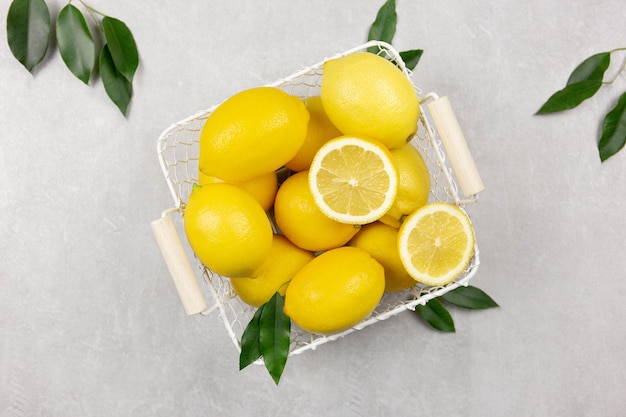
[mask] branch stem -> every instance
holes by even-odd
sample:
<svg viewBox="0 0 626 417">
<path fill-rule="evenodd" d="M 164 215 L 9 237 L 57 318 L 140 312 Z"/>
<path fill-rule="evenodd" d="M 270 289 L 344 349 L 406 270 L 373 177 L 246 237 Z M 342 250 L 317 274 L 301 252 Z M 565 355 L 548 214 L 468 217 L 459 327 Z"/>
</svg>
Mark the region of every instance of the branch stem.
<svg viewBox="0 0 626 417">
<path fill-rule="evenodd" d="M 103 31 L 102 27 L 99 20 L 96 15 L 99 15 L 103 17 L 107 16 L 103 13 L 92 7 L 86 3 L 82 0 L 78 0 L 78 1 L 87 11 L 92 19 L 93 20 L 100 31 Z"/>
<path fill-rule="evenodd" d="M 617 79 L 626 69 L 626 55 L 623 59 L 619 69 L 612 79 L 610 81 L 604 82 L 602 83 L 605 84 L 613 84 Z M 626 48 L 620 48 L 613 51 L 622 50 L 626 50 Z"/>
</svg>

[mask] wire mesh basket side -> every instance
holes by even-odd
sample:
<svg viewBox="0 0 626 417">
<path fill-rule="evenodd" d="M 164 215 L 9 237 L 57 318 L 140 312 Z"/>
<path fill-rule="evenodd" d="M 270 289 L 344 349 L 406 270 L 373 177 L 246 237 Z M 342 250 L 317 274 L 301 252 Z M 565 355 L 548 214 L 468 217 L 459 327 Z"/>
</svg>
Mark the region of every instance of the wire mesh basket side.
<svg viewBox="0 0 626 417">
<path fill-rule="evenodd" d="M 157 142 L 157 155 L 169 189 L 174 200 L 174 206 L 178 209 L 182 210 L 193 188 L 193 184 L 198 183 L 199 136 L 205 121 L 217 105 L 209 109 L 195 114 L 168 127 L 160 136 Z"/>
<path fill-rule="evenodd" d="M 162 133 L 158 140 L 157 151 L 161 166 L 176 207 L 182 216 L 187 199 L 198 181 L 198 166 L 200 133 L 205 121 L 217 106 L 204 110 L 172 125 Z M 424 304 L 429 300 L 462 285 L 467 285 L 477 270 L 479 263 L 479 251 L 476 245 L 474 255 L 467 269 L 453 282 L 445 286 L 433 287 L 419 284 L 412 288 L 401 292 L 385 294 L 379 305 L 370 316 L 354 327 L 341 333 L 330 335 L 311 334 L 293 325 L 290 355 L 304 352 L 407 310 L 413 310 L 419 304 Z M 431 126 L 422 106 L 422 110 L 418 123 L 418 130 L 411 142 L 421 153 L 428 167 L 431 177 L 431 191 L 428 202 L 441 201 L 462 205 L 453 172 L 446 162 L 444 152 L 440 142 Z M 234 345 L 240 350 L 240 339 L 244 329 L 254 314 L 255 308 L 249 306 L 237 297 L 230 285 L 229 279 L 212 272 L 195 259 L 215 302 L 215 307 Z M 410 80 L 412 74 L 405 66 L 398 52 L 389 45 L 382 42 L 372 41 L 358 47 L 333 56 L 268 85 L 276 87 L 302 99 L 319 94 L 324 61 L 374 47 L 377 53 L 395 63 Z M 415 86 L 418 96 L 422 96 L 421 91 Z M 428 99 L 428 95 L 422 98 L 422 103 Z"/>
</svg>

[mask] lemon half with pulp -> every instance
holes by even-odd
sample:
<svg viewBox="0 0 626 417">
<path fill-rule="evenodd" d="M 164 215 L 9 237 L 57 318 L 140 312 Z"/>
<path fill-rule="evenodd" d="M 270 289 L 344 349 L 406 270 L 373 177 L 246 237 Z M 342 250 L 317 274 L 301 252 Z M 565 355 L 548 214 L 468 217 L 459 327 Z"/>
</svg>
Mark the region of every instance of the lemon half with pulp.
<svg viewBox="0 0 626 417">
<path fill-rule="evenodd" d="M 466 269 L 470 262 L 474 251 L 475 238 L 473 229 L 469 218 L 461 208 L 453 204 L 441 202 L 428 204 L 416 210 L 407 217 L 400 228 L 398 236 L 398 248 L 403 265 L 412 277 L 418 281 L 433 286 L 444 285 L 454 280 Z"/>
<path fill-rule="evenodd" d="M 361 225 L 373 222 L 383 216 L 393 204 L 398 188 L 398 173 L 388 149 L 378 141 L 354 136 L 343 136 L 331 140 L 322 146 L 315 156 L 309 171 L 309 183 L 315 202 L 323 213 L 332 219 L 344 223 Z"/>
</svg>

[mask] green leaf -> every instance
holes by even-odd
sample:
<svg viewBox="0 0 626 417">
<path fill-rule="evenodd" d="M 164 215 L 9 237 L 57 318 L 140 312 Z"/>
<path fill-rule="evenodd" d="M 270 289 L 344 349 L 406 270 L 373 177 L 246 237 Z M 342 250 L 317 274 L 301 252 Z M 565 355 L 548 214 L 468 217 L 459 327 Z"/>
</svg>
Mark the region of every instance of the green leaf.
<svg viewBox="0 0 626 417">
<path fill-rule="evenodd" d="M 386 42 L 390 44 L 395 34 L 397 19 L 395 0 L 387 0 L 379 10 L 378 10 L 376 18 L 369 29 L 368 40 L 377 40 Z M 375 47 L 369 47 L 368 51 L 376 54 L 379 50 Z"/>
<path fill-rule="evenodd" d="M 124 115 L 126 115 L 128 105 L 132 96 L 132 83 L 120 73 L 115 66 L 107 44 L 105 44 L 102 49 L 99 60 L 99 66 L 100 74 L 105 90 L 110 98 Z"/>
<path fill-rule="evenodd" d="M 275 383 L 278 384 L 286 363 L 289 352 L 291 323 L 290 318 L 283 312 L 284 298 L 277 291 L 272 298 L 264 304 L 260 319 L 260 347 L 265 365 Z"/>
<path fill-rule="evenodd" d="M 590 80 L 586 80 L 571 84 L 553 94 L 543 105 L 537 112 L 536 114 L 547 114 L 571 109 L 577 106 L 585 100 L 593 96 L 599 89 L 602 85 L 602 80 L 592 79 Z"/>
<path fill-rule="evenodd" d="M 49 44 L 50 22 L 50 15 L 47 5 L 44 0 L 14 0 L 10 5 L 7 16 L 7 38 L 10 49 L 15 57 L 29 72 L 44 58 Z"/>
<path fill-rule="evenodd" d="M 441 296 L 443 300 L 457 306 L 470 309 L 485 309 L 499 306 L 492 298 L 483 291 L 476 287 L 470 286 L 460 286 Z"/>
<path fill-rule="evenodd" d="M 400 56 L 404 62 L 406 67 L 411 70 L 415 68 L 419 61 L 423 53 L 423 50 L 419 49 L 417 50 L 410 50 L 399 52 Z"/>
<path fill-rule="evenodd" d="M 602 134 L 598 145 L 601 161 L 603 162 L 616 153 L 621 150 L 626 142 L 626 92 L 620 96 L 617 104 L 604 118 L 602 126 Z"/>
<path fill-rule="evenodd" d="M 260 342 L 259 336 L 260 332 L 260 319 L 263 309 L 262 305 L 256 312 L 244 330 L 241 341 L 241 349 L 239 361 L 239 369 L 241 370 L 254 362 L 261 357 Z"/>
<path fill-rule="evenodd" d="M 66 65 L 74 75 L 86 84 L 88 83 L 95 61 L 95 51 L 94 42 L 84 17 L 80 10 L 71 4 L 67 4 L 60 12 L 57 19 L 56 28 L 56 35 L 60 53 Z"/>
<path fill-rule="evenodd" d="M 567 85 L 573 84 L 587 80 L 603 80 L 604 74 L 610 64 L 610 52 L 603 52 L 591 56 L 585 60 L 573 71 L 568 80 Z"/>
<path fill-rule="evenodd" d="M 436 299 L 432 299 L 424 305 L 418 305 L 415 310 L 415 312 L 427 321 L 435 329 L 445 332 L 455 332 L 454 322 L 450 314 L 443 304 Z"/>
<path fill-rule="evenodd" d="M 118 72 L 122 74 L 131 83 L 138 65 L 139 59 L 136 44 L 133 35 L 125 23 L 115 18 L 105 16 L 102 20 L 102 26 L 104 33 L 106 42 L 109 48 L 113 61 Z"/>
</svg>

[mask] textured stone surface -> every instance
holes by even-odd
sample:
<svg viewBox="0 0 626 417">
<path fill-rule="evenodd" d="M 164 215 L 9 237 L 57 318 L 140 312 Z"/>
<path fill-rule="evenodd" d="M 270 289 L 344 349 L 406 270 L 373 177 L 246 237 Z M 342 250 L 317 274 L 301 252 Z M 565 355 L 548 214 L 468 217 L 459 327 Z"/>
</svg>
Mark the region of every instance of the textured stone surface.
<svg viewBox="0 0 626 417">
<path fill-rule="evenodd" d="M 626 151 L 600 165 L 596 144 L 602 118 L 626 87 L 624 76 L 572 112 L 546 117 L 532 116 L 546 98 L 564 85 L 572 68 L 594 53 L 625 45 L 622 0 L 529 2 L 398 1 L 397 49 L 424 48 L 425 52 L 413 76 L 422 90 L 450 96 L 487 188 L 478 204 L 468 207 L 481 249 L 481 266 L 472 283 L 491 294 L 502 308 L 478 312 L 451 309 L 458 333 L 440 335 L 406 313 L 289 360 L 278 388 L 261 366 L 238 372 L 238 355 L 216 315 L 186 317 L 148 224 L 173 204 L 156 159 L 155 140 L 170 124 L 222 100 L 241 89 L 271 82 L 318 60 L 361 43 L 382 1 L 302 2 L 211 1 L 109 2 L 94 0 L 90 5 L 126 22 L 135 35 L 141 57 L 128 118 L 123 118 L 96 81 L 86 87 L 68 72 L 54 46 L 32 77 L 9 53 L 5 30 L 0 31 L 0 318 L 0 416 L 336 416 L 622 416 L 626 407 L 623 388 L 626 384 L 624 281 Z M 65 3 L 49 0 L 54 15 Z M 0 22 L 6 22 L 7 2 L 0 9 Z"/>
</svg>

